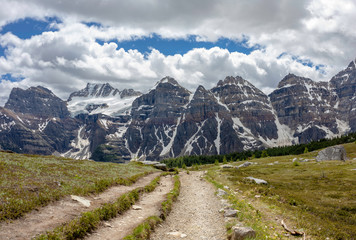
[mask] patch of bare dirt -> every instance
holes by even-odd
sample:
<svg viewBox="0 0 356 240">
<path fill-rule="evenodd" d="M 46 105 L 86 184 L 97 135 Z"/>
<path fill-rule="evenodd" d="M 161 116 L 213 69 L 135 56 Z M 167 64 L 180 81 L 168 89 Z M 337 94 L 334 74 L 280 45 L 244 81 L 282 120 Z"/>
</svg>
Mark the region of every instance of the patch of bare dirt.
<svg viewBox="0 0 356 240">
<path fill-rule="evenodd" d="M 158 216 L 161 204 L 165 199 L 166 194 L 173 188 L 173 179 L 170 175 L 165 177 L 161 177 L 160 184 L 153 192 L 144 194 L 140 199 L 135 205 L 143 209 L 138 210 L 134 210 L 133 208 L 121 215 L 116 218 L 102 224 L 102 226 L 89 236 L 85 239 L 92 240 L 117 240 L 122 239 L 127 235 L 132 233 L 133 229 L 141 223 L 147 218 L 154 215 Z"/>
<path fill-rule="evenodd" d="M 112 187 L 100 194 L 95 196 L 86 197 L 84 198 L 91 201 L 90 207 L 86 207 L 82 204 L 76 201 L 73 201 L 70 196 L 67 197 L 59 201 L 53 203 L 47 206 L 31 212 L 21 219 L 15 220 L 9 223 L 2 223 L 0 226 L 0 239 L 5 240 L 16 240 L 29 239 L 33 238 L 37 235 L 51 230 L 60 225 L 73 219 L 78 216 L 83 212 L 92 210 L 107 202 L 113 202 L 121 195 L 130 191 L 138 187 L 143 187 L 160 174 L 161 173 L 153 173 L 140 179 L 134 184 L 130 186 L 123 186 L 121 185 Z"/>
<path fill-rule="evenodd" d="M 226 234 L 224 218 L 219 212 L 222 206 L 220 201 L 214 194 L 215 190 L 214 186 L 204 180 L 202 172 L 190 172 L 190 174 L 182 173 L 180 174 L 181 184 L 181 191 L 177 201 L 173 206 L 173 210 L 162 225 L 156 228 L 150 239 L 155 240 L 185 239 L 186 240 L 226 240 Z"/>
</svg>

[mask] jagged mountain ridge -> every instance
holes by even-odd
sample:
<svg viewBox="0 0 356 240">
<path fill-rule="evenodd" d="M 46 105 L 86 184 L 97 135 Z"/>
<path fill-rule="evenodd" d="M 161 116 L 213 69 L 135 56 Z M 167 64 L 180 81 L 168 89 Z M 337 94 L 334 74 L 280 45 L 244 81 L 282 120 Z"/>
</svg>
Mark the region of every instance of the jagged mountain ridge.
<svg viewBox="0 0 356 240">
<path fill-rule="evenodd" d="M 21 152 L 47 154 L 56 154 L 81 159 L 93 156 L 110 156 L 110 161 L 120 162 L 134 158 L 142 158 L 153 160 L 184 155 L 221 154 L 237 151 L 308 142 L 322 138 L 335 136 L 356 131 L 356 64 L 353 60 L 347 68 L 339 73 L 328 82 L 317 82 L 290 74 L 283 78 L 276 89 L 268 96 L 247 81 L 239 77 L 227 77 L 210 90 L 200 86 L 193 93 L 181 86 L 174 78 L 166 77 L 161 80 L 145 95 L 133 90 L 118 90 L 107 84 L 94 85 L 89 83 L 86 88 L 71 94 L 67 102 L 61 100 L 47 89 L 40 87 L 24 90 L 14 89 L 5 107 L 0 109 L 0 147 Z M 26 107 L 32 105 L 43 110 L 33 113 Z"/>
<path fill-rule="evenodd" d="M 125 114 L 127 115 L 135 98 L 143 94 L 132 89 L 125 89 L 121 91 L 118 89 L 112 87 L 109 83 L 101 84 L 92 84 L 88 83 L 84 89 L 74 92 L 70 95 L 67 101 L 69 111 L 70 111 L 73 117 L 79 114 L 87 114 L 91 115 L 96 114 L 105 114 L 113 117 Z"/>
</svg>

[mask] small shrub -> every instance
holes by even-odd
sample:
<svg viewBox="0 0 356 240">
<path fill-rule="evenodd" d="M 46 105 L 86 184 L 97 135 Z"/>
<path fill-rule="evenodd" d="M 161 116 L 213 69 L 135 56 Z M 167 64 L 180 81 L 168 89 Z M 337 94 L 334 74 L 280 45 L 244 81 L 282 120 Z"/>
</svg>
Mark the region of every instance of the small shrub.
<svg viewBox="0 0 356 240">
<path fill-rule="evenodd" d="M 198 164 L 194 164 L 192 167 L 193 172 L 194 171 L 198 171 L 199 169 L 199 165 Z"/>
<path fill-rule="evenodd" d="M 266 150 L 263 150 L 261 154 L 261 158 L 264 158 L 269 157 L 269 156 Z"/>
<path fill-rule="evenodd" d="M 294 161 L 293 164 L 293 166 L 300 166 L 300 163 L 298 161 Z"/>
<path fill-rule="evenodd" d="M 219 165 L 219 161 L 216 159 L 214 164 L 218 166 Z"/>
<path fill-rule="evenodd" d="M 225 155 L 223 158 L 223 164 L 227 164 L 227 160 Z"/>
</svg>

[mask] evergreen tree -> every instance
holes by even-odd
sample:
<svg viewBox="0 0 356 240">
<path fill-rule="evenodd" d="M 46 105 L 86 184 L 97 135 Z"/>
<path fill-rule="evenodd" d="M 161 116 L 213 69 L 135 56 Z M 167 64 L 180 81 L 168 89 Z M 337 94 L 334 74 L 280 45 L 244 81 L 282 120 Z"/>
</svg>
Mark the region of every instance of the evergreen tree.
<svg viewBox="0 0 356 240">
<path fill-rule="evenodd" d="M 227 164 L 227 160 L 225 155 L 223 159 L 223 164 Z"/>
<path fill-rule="evenodd" d="M 261 156 L 263 158 L 269 157 L 269 156 L 266 150 L 263 150 Z"/>
</svg>

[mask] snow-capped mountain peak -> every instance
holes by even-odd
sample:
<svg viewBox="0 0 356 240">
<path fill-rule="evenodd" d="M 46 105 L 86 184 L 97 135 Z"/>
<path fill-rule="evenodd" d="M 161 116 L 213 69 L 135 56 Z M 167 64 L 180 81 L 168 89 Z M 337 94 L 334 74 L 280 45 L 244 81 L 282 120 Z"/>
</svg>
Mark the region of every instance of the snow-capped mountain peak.
<svg viewBox="0 0 356 240">
<path fill-rule="evenodd" d="M 125 89 L 121 91 L 118 89 L 112 87 L 109 83 L 101 84 L 94 84 L 88 83 L 84 89 L 72 93 L 67 101 L 68 109 L 73 117 L 79 114 L 88 114 L 92 115 L 101 113 L 110 116 L 114 116 L 125 115 L 129 114 L 131 108 L 132 102 L 142 93 L 132 90 L 134 89 Z"/>
</svg>

